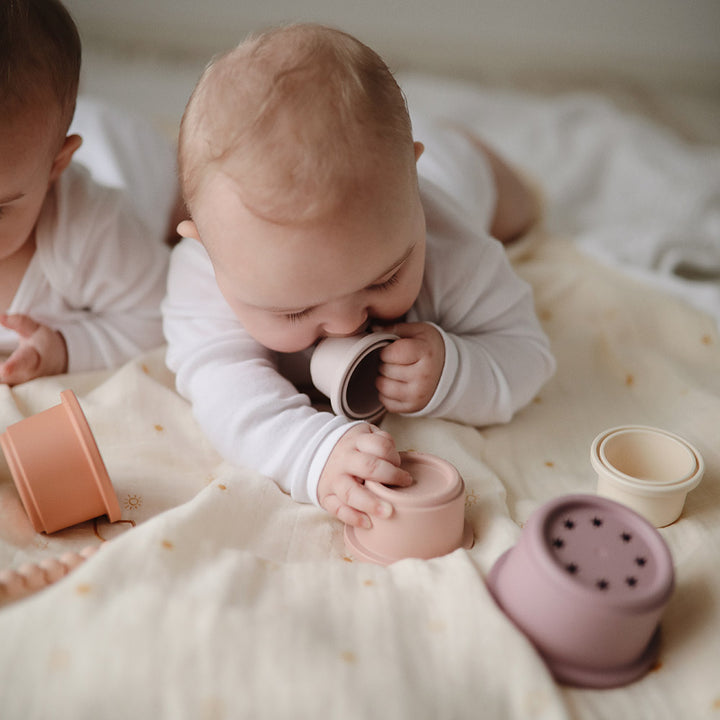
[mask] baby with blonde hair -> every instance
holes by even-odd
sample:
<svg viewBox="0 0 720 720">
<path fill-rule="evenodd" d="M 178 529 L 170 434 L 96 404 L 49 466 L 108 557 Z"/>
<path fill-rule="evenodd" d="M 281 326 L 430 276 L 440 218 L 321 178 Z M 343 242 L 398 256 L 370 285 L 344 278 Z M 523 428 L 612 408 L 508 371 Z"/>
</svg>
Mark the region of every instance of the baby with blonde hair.
<svg viewBox="0 0 720 720">
<path fill-rule="evenodd" d="M 486 231 L 501 226 L 508 235 L 523 232 L 531 222 L 529 195 L 520 181 L 498 157 L 465 133 L 428 127 L 427 147 L 415 139 L 404 97 L 389 69 L 375 52 L 348 34 L 318 25 L 291 25 L 253 37 L 214 61 L 202 76 L 188 104 L 180 130 L 179 157 L 182 189 L 191 218 L 177 228 L 185 238 L 174 250 L 163 309 L 168 365 L 175 372 L 178 391 L 192 402 L 196 418 L 222 454 L 234 463 L 252 466 L 275 481 L 297 501 L 314 502 L 350 525 L 370 527 L 373 517 L 386 517 L 394 510 L 362 487 L 366 479 L 403 486 L 409 483 L 392 436 L 376 427 L 314 408 L 306 392 L 309 358 L 315 343 L 323 337 L 353 335 L 380 324 L 400 337 L 382 350 L 377 390 L 386 410 L 410 416 L 442 417 L 474 425 L 504 422 L 529 401 L 554 370 L 554 362 L 534 312 L 531 289 L 512 272 L 501 244 Z"/>
<path fill-rule="evenodd" d="M 297 26 L 291 31 L 280 27 L 245 42 L 210 65 L 189 101 L 181 127 L 179 163 L 186 204 L 192 206 L 201 183 L 211 173 L 219 170 L 233 177 L 244 205 L 260 216 L 276 222 L 301 222 L 331 211 L 332 207 L 360 190 L 374 160 L 380 153 L 386 161 L 406 162 L 408 171 L 414 173 L 411 125 L 403 97 L 384 62 L 375 53 L 346 34 L 317 26 Z"/>
</svg>

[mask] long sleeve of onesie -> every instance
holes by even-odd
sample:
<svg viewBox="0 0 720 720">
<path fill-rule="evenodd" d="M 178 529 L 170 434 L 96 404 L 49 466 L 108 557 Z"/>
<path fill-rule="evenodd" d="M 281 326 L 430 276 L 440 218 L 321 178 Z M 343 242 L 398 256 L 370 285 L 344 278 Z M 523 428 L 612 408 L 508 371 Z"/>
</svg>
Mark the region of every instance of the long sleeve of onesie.
<svg viewBox="0 0 720 720">
<path fill-rule="evenodd" d="M 454 200 L 426 181 L 421 184 L 428 229 L 426 272 L 421 292 L 408 316 L 409 321 L 425 321 L 433 323 L 442 334 L 445 345 L 445 365 L 434 396 L 426 407 L 411 415 L 440 417 L 478 426 L 509 421 L 518 409 L 526 405 L 555 370 L 555 362 L 535 313 L 531 288 L 515 274 L 500 243 L 470 226 L 455 209 Z M 453 232 L 445 232 L 449 222 Z"/>
<path fill-rule="evenodd" d="M 63 333 L 68 351 L 69 371 L 73 372 L 117 366 L 140 352 L 160 346 L 163 341 L 160 305 L 165 291 L 168 251 L 161 238 L 150 233 L 134 214 L 120 191 L 95 184 L 83 168 L 68 168 L 54 188 L 43 209 L 36 231 L 36 254 L 12 311 L 27 313 Z M 37 304 L 32 300 L 33 291 L 41 299 Z"/>
<path fill-rule="evenodd" d="M 195 240 L 185 239 L 173 251 L 166 298 L 163 304 L 164 328 L 168 342 L 167 365 L 175 372 L 178 391 L 191 402 L 196 419 L 220 453 L 231 462 L 251 467 L 270 477 L 297 501 L 317 503 L 316 485 L 327 458 L 339 437 L 352 426 L 346 419 L 313 409 L 309 398 L 278 372 L 276 356 L 251 338 L 236 319 L 217 287 L 210 261 L 203 247 Z"/>
<path fill-rule="evenodd" d="M 173 252 L 163 313 L 165 334 L 168 341 L 167 365 L 175 372 L 178 391 L 191 402 L 196 419 L 220 453 L 232 463 L 249 466 L 272 478 L 297 501 L 317 503 L 316 491 L 319 476 L 336 441 L 352 425 L 347 419 L 313 409 L 310 399 L 279 373 L 276 355 L 253 340 L 236 319 L 218 289 L 208 255 L 198 242 L 187 238 Z M 535 318 L 530 288 L 511 271 L 499 242 L 470 232 L 444 247 L 444 239 L 432 240 L 431 254 L 454 257 L 442 270 L 429 271 L 421 293 L 408 319 L 432 322 L 441 329 L 446 347 L 446 366 L 431 404 L 418 414 L 445 417 L 476 425 L 507 421 L 518 407 L 524 406 L 555 368 L 546 340 Z"/>
<path fill-rule="evenodd" d="M 466 140 L 450 135 L 441 153 L 421 158 L 422 170 L 433 179 L 421 177 L 420 189 L 427 222 L 426 266 L 422 289 L 406 319 L 433 323 L 441 332 L 445 345 L 445 366 L 436 391 L 428 406 L 414 415 L 442 417 L 478 426 L 508 421 L 516 410 L 526 404 L 554 371 L 554 361 L 536 317 L 530 287 L 513 273 L 502 246 L 483 230 L 494 203 L 492 180 L 477 157 L 470 157 Z M 163 305 L 164 329 L 168 344 L 167 364 L 176 374 L 177 390 L 192 403 L 195 417 L 220 453 L 231 462 L 252 467 L 273 479 L 296 500 L 317 503 L 317 482 L 327 459 L 339 437 L 351 427 L 349 420 L 313 409 L 308 398 L 280 373 L 277 356 L 254 341 L 239 324 L 219 291 L 208 255 L 197 241 L 186 239 L 172 253 L 167 296 Z"/>
</svg>

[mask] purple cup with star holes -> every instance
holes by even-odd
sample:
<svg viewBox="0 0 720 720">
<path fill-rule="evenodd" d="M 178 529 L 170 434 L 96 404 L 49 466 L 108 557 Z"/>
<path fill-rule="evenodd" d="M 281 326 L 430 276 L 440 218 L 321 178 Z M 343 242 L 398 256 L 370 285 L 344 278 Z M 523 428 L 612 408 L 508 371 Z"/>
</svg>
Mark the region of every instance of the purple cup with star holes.
<svg viewBox="0 0 720 720">
<path fill-rule="evenodd" d="M 310 367 L 311 376 L 314 386 L 329 398 L 333 411 L 352 420 L 362 420 L 373 423 L 379 420 L 386 412 L 381 402 L 375 385 L 380 363 L 379 355 L 383 348 L 398 338 L 395 334 L 378 332 L 345 337 L 329 337 L 320 341 L 313 352 Z"/>
<path fill-rule="evenodd" d="M 659 619 L 674 589 L 674 571 L 669 549 L 657 531 L 648 521 L 626 506 L 606 498 L 589 495 L 568 495 L 546 503 L 530 517 L 517 544 L 498 559 L 488 576 L 488 586 L 498 605 L 535 646 L 557 681 L 575 686 L 599 688 L 621 686 L 640 678 L 656 661 L 659 650 Z"/>
</svg>

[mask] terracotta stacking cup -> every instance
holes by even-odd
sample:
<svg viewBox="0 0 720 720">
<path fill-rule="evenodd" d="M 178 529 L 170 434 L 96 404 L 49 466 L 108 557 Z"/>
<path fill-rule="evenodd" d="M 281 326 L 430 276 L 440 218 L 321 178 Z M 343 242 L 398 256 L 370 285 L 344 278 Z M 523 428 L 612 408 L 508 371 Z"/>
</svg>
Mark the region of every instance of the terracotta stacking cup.
<svg viewBox="0 0 720 720">
<path fill-rule="evenodd" d="M 674 572 L 669 549 L 655 528 L 645 519 L 626 506 L 604 498 L 591 495 L 570 495 L 553 500 L 539 508 L 529 519 L 517 544 L 498 559 L 488 578 L 488 586 L 500 607 L 537 648 L 557 680 L 572 685 L 597 688 L 624 685 L 642 676 L 655 663 L 659 649 L 659 620 L 674 588 Z"/>
<path fill-rule="evenodd" d="M 376 422 L 385 412 L 375 385 L 380 362 L 379 355 L 382 348 L 397 339 L 396 335 L 388 333 L 370 333 L 351 337 L 335 338 L 324 338 L 316 347 L 312 355 L 310 368 L 312 380 L 316 388 L 329 398 L 333 411 L 350 419 Z"/>
<path fill-rule="evenodd" d="M 4 433 L 0 434 L 0 446 L 5 456 L 24 507 L 36 531 L 50 533 L 105 514 L 113 523 L 122 517 L 118 500 L 86 418 L 74 393 L 67 390 L 61 393 L 61 404 L 31 416 L 7 427 Z"/>
<path fill-rule="evenodd" d="M 677 520 L 683 509 L 687 493 L 699 484 L 704 472 L 704 462 L 698 450 L 679 436 L 661 429 L 643 426 L 625 426 L 604 431 L 594 440 L 591 450 L 591 463 L 598 476 L 597 491 L 599 495 L 624 503 L 645 517 L 656 527 L 663 527 Z"/>
<path fill-rule="evenodd" d="M 414 483 L 407 487 L 389 487 L 370 480 L 364 484 L 366 488 L 393 506 L 393 514 L 387 519 L 374 518 L 370 529 L 345 526 L 345 544 L 351 554 L 361 560 L 385 565 L 404 558 L 420 558 L 427 559 L 447 554 L 461 547 L 470 548 L 474 542 L 471 525 L 465 522 L 464 511 L 465 500 L 464 483 L 456 468 L 441 458 L 426 453 L 402 452 L 400 465 L 413 476 Z"/>
</svg>

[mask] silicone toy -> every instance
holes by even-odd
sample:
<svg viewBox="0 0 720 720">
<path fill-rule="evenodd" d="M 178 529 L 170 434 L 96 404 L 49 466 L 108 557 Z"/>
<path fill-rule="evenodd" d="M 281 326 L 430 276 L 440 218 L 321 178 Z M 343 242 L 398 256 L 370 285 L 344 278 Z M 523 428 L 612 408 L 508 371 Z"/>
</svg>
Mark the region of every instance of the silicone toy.
<svg viewBox="0 0 720 720">
<path fill-rule="evenodd" d="M 345 541 L 348 551 L 360 560 L 386 565 L 401 559 L 410 557 L 427 559 L 447 554 L 461 547 L 470 548 L 473 543 L 472 527 L 464 519 L 465 494 L 463 480 L 455 467 L 441 458 L 426 453 L 402 452 L 400 465 L 413 476 L 414 483 L 407 487 L 389 487 L 373 481 L 366 481 L 365 487 L 393 505 L 394 512 L 388 519 L 374 518 L 370 529 L 345 526 Z"/>
<path fill-rule="evenodd" d="M 27 563 L 14 570 L 0 572 L 0 604 L 16 601 L 32 594 L 59 580 L 81 564 L 98 550 L 98 546 L 87 546 L 78 553 L 74 552 L 65 553 L 58 558 L 49 558 L 38 563 Z"/>
<path fill-rule="evenodd" d="M 61 392 L 61 404 L 10 425 L 0 436 L 0 442 L 22 502 L 36 532 L 51 533 L 104 514 L 113 522 L 120 519 L 121 513 L 118 500 L 89 426 L 77 399 L 71 389 Z"/>
<path fill-rule="evenodd" d="M 354 420 L 364 420 L 370 422 L 377 422 L 385 412 L 375 387 L 375 380 L 378 374 L 379 354 L 382 348 L 397 339 L 396 335 L 388 333 L 372 333 L 348 337 L 332 337 L 323 339 L 316 347 L 311 358 L 310 371 L 314 386 L 329 398 L 334 412 Z"/>
<path fill-rule="evenodd" d="M 655 528 L 642 517 L 626 506 L 605 498 L 589 495 L 570 495 L 553 500 L 539 508 L 529 519 L 517 544 L 498 559 L 488 576 L 488 587 L 500 607 L 537 648 L 558 681 L 577 686 L 601 688 L 623 685 L 639 678 L 655 663 L 659 649 L 659 620 L 674 588 L 674 572 L 669 549 Z"/>
<path fill-rule="evenodd" d="M 687 493 L 699 484 L 704 472 L 704 462 L 699 452 L 685 440 L 665 430 L 643 426 L 626 426 L 608 430 L 597 436 L 591 447 L 591 463 L 598 476 L 597 493 L 627 505 L 645 517 L 656 527 L 663 527 L 675 521 L 681 514 Z"/>
</svg>

